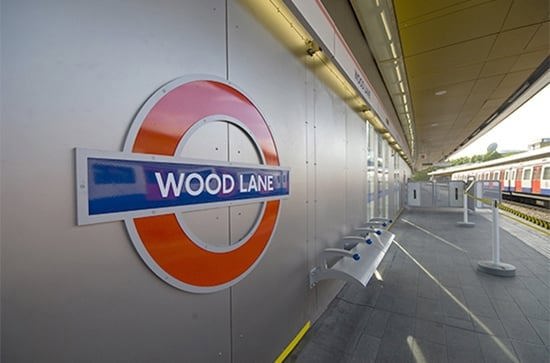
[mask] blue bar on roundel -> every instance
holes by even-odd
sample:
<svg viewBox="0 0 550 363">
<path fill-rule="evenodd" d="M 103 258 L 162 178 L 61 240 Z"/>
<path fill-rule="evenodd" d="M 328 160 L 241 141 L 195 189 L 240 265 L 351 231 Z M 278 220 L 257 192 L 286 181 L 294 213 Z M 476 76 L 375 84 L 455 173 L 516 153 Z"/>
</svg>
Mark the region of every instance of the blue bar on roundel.
<svg viewBox="0 0 550 363">
<path fill-rule="evenodd" d="M 173 207 L 192 206 L 246 200 L 264 200 L 281 198 L 289 195 L 289 169 L 266 167 L 244 167 L 240 166 L 130 160 L 89 157 L 87 161 L 88 185 L 88 212 L 90 216 L 114 213 Z"/>
</svg>

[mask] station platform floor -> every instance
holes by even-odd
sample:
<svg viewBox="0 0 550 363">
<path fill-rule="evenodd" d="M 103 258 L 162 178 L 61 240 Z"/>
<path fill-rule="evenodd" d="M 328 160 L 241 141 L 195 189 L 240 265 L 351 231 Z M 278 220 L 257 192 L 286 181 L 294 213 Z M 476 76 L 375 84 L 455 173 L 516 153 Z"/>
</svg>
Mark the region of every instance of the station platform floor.
<svg viewBox="0 0 550 363">
<path fill-rule="evenodd" d="M 491 219 L 479 214 L 469 215 L 476 227 L 466 228 L 457 226 L 456 222 L 463 219 L 461 212 L 414 210 L 405 210 L 389 230 L 397 236 L 378 268 L 379 276 L 371 278 L 366 288 L 347 283 L 285 362 L 546 362 L 550 362 L 550 264 L 548 258 L 518 238 L 519 232 L 512 234 L 500 228 L 501 261 L 516 266 L 516 277 L 498 277 L 476 271 L 478 260 L 491 260 Z M 547 235 L 540 238 L 549 242 Z"/>
</svg>

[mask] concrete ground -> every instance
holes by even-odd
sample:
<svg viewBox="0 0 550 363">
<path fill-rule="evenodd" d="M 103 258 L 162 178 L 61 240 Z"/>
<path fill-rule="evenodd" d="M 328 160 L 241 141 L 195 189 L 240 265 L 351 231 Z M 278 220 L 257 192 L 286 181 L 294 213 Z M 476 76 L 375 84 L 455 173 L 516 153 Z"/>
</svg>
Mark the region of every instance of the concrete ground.
<svg viewBox="0 0 550 363">
<path fill-rule="evenodd" d="M 476 224 L 474 228 L 457 227 L 456 222 L 462 218 L 461 213 L 414 210 L 406 210 L 392 227 L 396 242 L 392 245 L 378 269 L 381 279 L 373 276 L 366 288 L 347 283 L 286 361 L 291 362 L 535 362 L 550 362 L 550 268 L 549 259 L 501 228 L 501 261 L 512 264 L 517 268 L 516 277 L 497 277 L 476 271 L 478 261 L 491 259 L 491 221 L 479 215 L 472 215 L 470 219 Z"/>
</svg>

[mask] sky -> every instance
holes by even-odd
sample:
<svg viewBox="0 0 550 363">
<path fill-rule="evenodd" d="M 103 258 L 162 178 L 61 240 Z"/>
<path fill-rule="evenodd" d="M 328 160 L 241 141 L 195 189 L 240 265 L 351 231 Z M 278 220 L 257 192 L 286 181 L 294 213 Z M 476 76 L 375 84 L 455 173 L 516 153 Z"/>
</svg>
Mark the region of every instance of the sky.
<svg viewBox="0 0 550 363">
<path fill-rule="evenodd" d="M 528 145 L 536 142 L 545 137 L 550 138 L 550 85 L 547 85 L 539 92 L 491 130 L 462 150 L 452 155 L 449 159 L 454 159 L 465 156 L 470 156 L 478 154 L 486 154 L 488 146 L 492 143 L 497 143 L 497 152 L 509 151 L 528 150 Z"/>
</svg>

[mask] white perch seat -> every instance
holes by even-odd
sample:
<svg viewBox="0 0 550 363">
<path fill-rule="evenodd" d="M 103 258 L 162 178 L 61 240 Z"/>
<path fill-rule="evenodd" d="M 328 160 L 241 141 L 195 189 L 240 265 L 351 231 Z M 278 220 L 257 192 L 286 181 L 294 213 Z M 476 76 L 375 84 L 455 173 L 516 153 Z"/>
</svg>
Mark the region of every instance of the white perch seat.
<svg viewBox="0 0 550 363">
<path fill-rule="evenodd" d="M 336 279 L 358 284 L 365 287 L 374 273 L 394 239 L 394 235 L 387 231 L 369 229 L 369 231 L 362 230 L 368 234 L 364 236 L 360 235 L 345 236 L 340 240 L 344 245 L 344 249 L 336 248 L 328 248 L 323 251 L 323 262 L 321 266 L 315 267 L 310 271 L 309 279 L 311 289 L 320 281 L 327 279 Z M 328 266 L 327 259 L 329 256 L 341 256 L 332 266 Z M 380 236 L 373 231 L 381 231 Z"/>
</svg>

